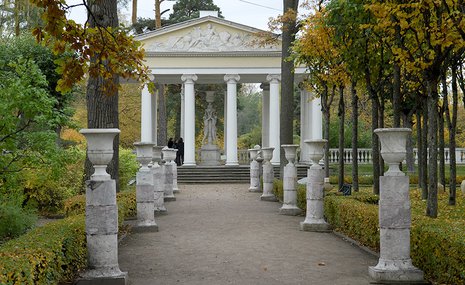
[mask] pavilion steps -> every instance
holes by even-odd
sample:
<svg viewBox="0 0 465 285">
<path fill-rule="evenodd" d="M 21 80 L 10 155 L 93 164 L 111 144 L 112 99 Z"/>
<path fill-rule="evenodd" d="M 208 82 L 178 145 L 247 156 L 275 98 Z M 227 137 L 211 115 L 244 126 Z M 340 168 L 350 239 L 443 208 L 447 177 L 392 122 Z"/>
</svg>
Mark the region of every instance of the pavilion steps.
<svg viewBox="0 0 465 285">
<path fill-rule="evenodd" d="M 250 183 L 250 174 L 249 165 L 229 166 L 222 166 L 207 166 L 185 167 L 178 167 L 178 183 L 192 184 L 215 183 Z M 299 165 L 298 168 L 298 179 L 302 178 L 306 176 L 307 166 Z M 279 166 L 274 166 L 275 175 L 279 173 Z"/>
</svg>

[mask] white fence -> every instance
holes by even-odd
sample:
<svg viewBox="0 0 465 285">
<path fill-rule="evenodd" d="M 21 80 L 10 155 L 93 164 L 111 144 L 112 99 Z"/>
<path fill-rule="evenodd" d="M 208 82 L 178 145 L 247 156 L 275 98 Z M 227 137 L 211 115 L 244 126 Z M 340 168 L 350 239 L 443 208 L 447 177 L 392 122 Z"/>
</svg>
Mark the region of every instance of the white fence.
<svg viewBox="0 0 465 285">
<path fill-rule="evenodd" d="M 372 148 L 358 148 L 358 164 L 368 164 L 372 163 Z M 465 164 L 465 148 L 457 148 L 455 152 L 456 154 L 456 164 Z M 249 164 L 249 159 L 247 150 L 242 149 L 238 151 L 238 159 L 240 164 Z M 339 155 L 339 149 L 330 148 L 329 163 L 331 164 L 338 163 Z M 347 164 L 352 164 L 352 148 L 345 148 L 342 155 L 343 155 L 344 163 Z M 450 162 L 450 150 L 447 148 L 444 149 L 445 162 L 446 164 Z M 416 148 L 414 148 L 415 163 L 417 163 L 417 155 L 418 153 Z"/>
</svg>

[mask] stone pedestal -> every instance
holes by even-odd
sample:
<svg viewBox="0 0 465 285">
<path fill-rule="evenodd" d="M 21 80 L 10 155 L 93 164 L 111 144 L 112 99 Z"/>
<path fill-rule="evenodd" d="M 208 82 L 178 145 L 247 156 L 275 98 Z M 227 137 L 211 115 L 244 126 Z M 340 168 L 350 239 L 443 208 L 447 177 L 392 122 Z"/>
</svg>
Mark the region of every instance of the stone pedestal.
<svg viewBox="0 0 465 285">
<path fill-rule="evenodd" d="M 250 164 L 250 183 L 249 192 L 261 192 L 260 177 L 259 173 L 260 169 L 260 166 L 256 159 L 257 159 L 258 152 L 260 151 L 260 146 L 256 145 L 253 149 L 248 149 L 251 161 Z"/>
<path fill-rule="evenodd" d="M 262 151 L 263 163 L 262 167 L 263 173 L 263 193 L 260 198 L 264 201 L 270 201 L 274 202 L 278 201 L 273 192 L 274 171 L 273 166 L 271 162 L 271 160 L 273 156 L 273 152 L 274 148 L 273 147 L 270 147 L 266 148 L 262 148 L 261 153 Z"/>
<path fill-rule="evenodd" d="M 154 213 L 165 213 L 167 212 L 166 208 L 164 204 L 164 179 L 162 167 L 158 164 L 161 160 L 161 149 L 164 147 L 158 146 L 153 146 L 153 160 L 151 170 L 152 170 L 154 185 Z"/>
<path fill-rule="evenodd" d="M 119 133 L 119 129 L 84 129 L 79 132 L 85 135 L 88 145 L 87 153 L 90 160 L 94 167 L 95 171 L 90 180 L 86 181 L 86 234 L 88 258 L 88 270 L 82 274 L 75 284 L 127 284 L 127 273 L 121 272 L 118 262 L 118 211 L 116 201 L 116 183 L 105 170 L 113 155 L 113 140 L 115 135 Z"/>
<path fill-rule="evenodd" d="M 308 145 L 309 156 L 313 163 L 308 170 L 307 175 L 306 196 L 307 206 L 306 219 L 300 225 L 301 230 L 305 231 L 324 232 L 330 231 L 330 226 L 324 219 L 324 169 L 319 164 L 320 159 L 324 156 L 323 148 L 327 142 L 326 140 L 308 140 L 304 142 Z"/>
<path fill-rule="evenodd" d="M 297 200 L 297 193 L 296 189 L 297 179 L 297 170 L 295 164 L 296 153 L 298 145 L 282 145 L 285 152 L 285 156 L 289 163 L 284 167 L 283 188 L 284 191 L 283 196 L 283 206 L 279 209 L 279 213 L 285 215 L 293 215 L 291 216 L 299 215 L 302 211 L 296 206 Z"/>
<path fill-rule="evenodd" d="M 176 162 L 175 162 L 171 163 L 171 164 L 173 175 L 173 193 L 179 193 L 180 191 L 178 185 L 178 181 L 177 176 L 178 178 L 177 166 Z"/>
<path fill-rule="evenodd" d="M 151 162 L 153 153 L 153 143 L 135 143 L 137 154 L 137 160 L 142 165 L 136 175 L 136 192 L 137 214 L 137 222 L 133 227 L 133 231 L 138 232 L 154 232 L 158 231 L 158 227 L 155 221 L 154 214 L 154 179 L 152 170 L 148 166 L 149 162 Z"/>
<path fill-rule="evenodd" d="M 172 164 L 176 164 L 175 163 L 172 159 L 173 153 L 175 158 L 175 153 L 174 149 L 164 148 L 162 151 L 165 162 L 162 166 L 163 171 L 164 183 L 164 200 L 165 202 L 172 201 L 176 201 L 173 190 L 173 169 Z"/>
<path fill-rule="evenodd" d="M 201 147 L 200 154 L 200 161 L 201 159 L 200 165 L 207 166 L 217 166 L 221 165 L 220 160 L 221 162 L 221 158 L 220 149 L 215 145 L 205 145 Z"/>
<path fill-rule="evenodd" d="M 399 163 L 405 159 L 406 153 L 406 142 L 411 130 L 403 128 L 394 129 L 378 129 L 374 132 L 379 136 L 381 144 L 381 154 L 389 166 L 388 171 L 380 179 L 379 219 L 380 229 L 380 256 L 378 264 L 373 267 L 369 267 L 369 274 L 376 282 L 385 283 L 403 283 L 410 284 L 423 282 L 423 272 L 417 268 L 413 266 L 410 256 L 410 231 L 411 221 L 409 187 L 409 178 L 399 168 Z"/>
</svg>

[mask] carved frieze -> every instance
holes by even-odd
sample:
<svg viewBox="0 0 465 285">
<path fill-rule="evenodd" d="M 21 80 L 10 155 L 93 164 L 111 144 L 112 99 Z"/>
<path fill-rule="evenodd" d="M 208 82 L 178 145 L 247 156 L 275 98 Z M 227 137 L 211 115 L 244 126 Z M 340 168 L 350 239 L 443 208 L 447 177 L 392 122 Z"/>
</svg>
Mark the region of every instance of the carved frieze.
<svg viewBox="0 0 465 285">
<path fill-rule="evenodd" d="M 234 51 L 280 51 L 279 47 L 275 45 L 259 45 L 257 36 L 247 33 L 219 31 L 211 24 L 207 24 L 204 28 L 198 27 L 194 27 L 186 34 L 179 36 L 170 36 L 167 41 L 161 41 L 155 42 L 147 46 L 145 51 L 154 52 L 211 52 Z"/>
</svg>

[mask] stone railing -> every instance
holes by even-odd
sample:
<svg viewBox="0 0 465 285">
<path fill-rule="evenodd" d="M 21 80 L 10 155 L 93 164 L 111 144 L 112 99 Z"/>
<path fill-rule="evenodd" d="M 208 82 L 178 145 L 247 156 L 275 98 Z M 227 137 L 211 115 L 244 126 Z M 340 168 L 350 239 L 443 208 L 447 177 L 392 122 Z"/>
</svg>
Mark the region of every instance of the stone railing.
<svg viewBox="0 0 465 285">
<path fill-rule="evenodd" d="M 364 148 L 358 148 L 358 162 L 361 164 L 367 164 L 372 163 L 372 151 L 370 147 L 370 149 Z M 465 148 L 456 148 L 456 164 L 465 164 Z M 344 148 L 343 154 L 344 164 L 348 164 L 352 163 L 352 149 L 348 148 Z M 339 150 L 331 148 L 329 158 L 329 163 L 338 163 L 339 155 Z M 448 147 L 444 149 L 445 162 L 446 164 L 450 162 L 450 151 Z M 418 159 L 418 152 L 416 148 L 414 148 L 413 153 L 414 151 L 415 163 L 417 163 Z"/>
<path fill-rule="evenodd" d="M 358 160 L 359 164 L 368 164 L 372 163 L 372 152 L 371 148 L 358 148 Z M 247 150 L 241 148 L 238 152 L 238 156 L 239 164 L 246 164 L 250 163 Z M 457 164 L 465 164 L 465 148 L 456 148 L 456 160 Z M 338 163 L 339 155 L 339 150 L 335 148 L 330 148 L 329 163 L 332 164 Z M 344 163 L 348 164 L 352 163 L 352 148 L 344 148 L 343 155 Z M 446 164 L 450 162 L 450 152 L 448 148 L 444 148 L 445 162 Z M 417 163 L 417 154 L 418 152 L 416 148 L 414 148 L 415 163 Z"/>
</svg>

